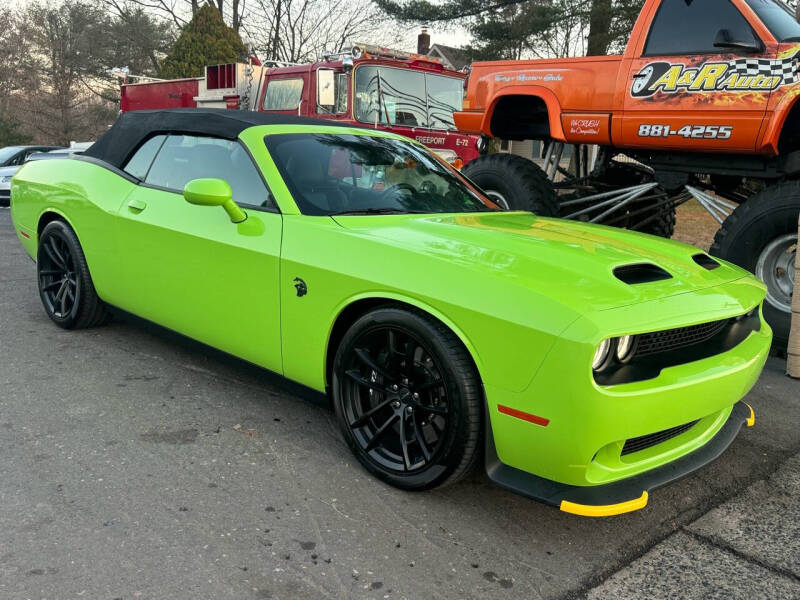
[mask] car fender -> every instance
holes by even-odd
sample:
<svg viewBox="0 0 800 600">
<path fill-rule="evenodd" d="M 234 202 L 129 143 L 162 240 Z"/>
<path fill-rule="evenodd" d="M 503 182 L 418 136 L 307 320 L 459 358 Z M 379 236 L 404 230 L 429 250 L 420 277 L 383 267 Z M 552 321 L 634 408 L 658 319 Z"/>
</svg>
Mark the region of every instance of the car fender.
<svg viewBox="0 0 800 600">
<path fill-rule="evenodd" d="M 39 212 L 35 221 L 33 230 L 35 231 L 35 241 L 38 247 L 39 226 L 46 214 L 54 214 L 67 223 L 73 231 L 81 244 L 82 246 L 81 237 L 72 221 L 61 209 L 49 205 L 42 208 Z"/>
<path fill-rule="evenodd" d="M 394 292 L 371 291 L 353 295 L 345 299 L 336 307 L 335 316 L 330 322 L 326 339 L 326 349 L 325 356 L 327 357 L 330 350 L 331 337 L 335 325 L 345 310 L 354 303 L 365 300 L 383 300 L 399 302 L 413 306 L 437 319 L 450 329 L 464 345 L 476 366 L 480 377 L 484 381 L 484 367 L 479 353 L 467 334 L 443 313 L 427 303 L 411 296 Z M 328 365 L 322 364 L 324 378 L 327 375 L 325 371 Z"/>
</svg>

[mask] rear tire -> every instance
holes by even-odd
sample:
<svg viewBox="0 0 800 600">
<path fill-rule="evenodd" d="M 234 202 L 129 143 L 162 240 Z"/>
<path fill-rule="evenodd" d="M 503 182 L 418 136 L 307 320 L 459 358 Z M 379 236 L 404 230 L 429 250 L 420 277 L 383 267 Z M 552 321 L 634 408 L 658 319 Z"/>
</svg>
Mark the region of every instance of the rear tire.
<svg viewBox="0 0 800 600">
<path fill-rule="evenodd" d="M 783 352 L 787 346 L 791 321 L 791 292 L 794 279 L 797 275 L 794 270 L 794 255 L 797 249 L 798 216 L 800 212 L 800 181 L 791 181 L 769 186 L 738 206 L 724 222 L 716 234 L 710 250 L 711 254 L 734 263 L 761 277 L 769 289 L 763 310 L 765 318 L 773 330 L 773 348 Z"/>
<path fill-rule="evenodd" d="M 558 202 L 554 188 L 542 169 L 530 160 L 512 154 L 496 153 L 479 157 L 467 164 L 462 171 L 466 176 L 485 192 L 487 196 L 504 209 L 529 211 L 542 216 L 559 216 Z"/>
<path fill-rule="evenodd" d="M 344 335 L 335 355 L 332 382 L 333 405 L 344 439 L 363 466 L 376 477 L 398 488 L 415 491 L 428 489 L 455 482 L 469 472 L 479 454 L 483 400 L 481 383 L 470 356 L 458 338 L 443 324 L 424 313 L 387 305 L 370 312 L 359 318 Z"/>
<path fill-rule="evenodd" d="M 55 220 L 46 225 L 39 237 L 37 256 L 37 269 L 40 297 L 46 313 L 55 324 L 66 329 L 80 329 L 103 324 L 110 319 L 110 314 L 106 306 L 97 296 L 82 249 L 76 235 L 70 226 L 63 221 Z"/>
</svg>

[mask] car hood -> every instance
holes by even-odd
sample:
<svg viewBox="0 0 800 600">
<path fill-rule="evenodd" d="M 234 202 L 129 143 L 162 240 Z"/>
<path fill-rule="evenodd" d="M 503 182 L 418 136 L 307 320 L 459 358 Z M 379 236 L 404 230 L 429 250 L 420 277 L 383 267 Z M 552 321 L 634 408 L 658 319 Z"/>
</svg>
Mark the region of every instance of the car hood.
<svg viewBox="0 0 800 600">
<path fill-rule="evenodd" d="M 423 254 L 431 260 L 445 261 L 449 265 L 481 275 L 480 280 L 502 280 L 511 285 L 524 287 L 560 302 L 583 314 L 705 289 L 747 276 L 745 271 L 723 262 L 710 270 L 696 263 L 692 257 L 703 252 L 694 247 L 653 236 L 635 233 L 615 228 L 541 217 L 525 212 L 500 212 L 496 213 L 430 215 L 338 216 L 334 220 L 354 234 L 397 246 L 405 251 Z M 625 283 L 613 273 L 618 266 L 644 264 L 659 266 L 669 274 L 669 278 L 641 283 Z M 502 293 L 502 288 L 495 287 L 495 292 Z"/>
<path fill-rule="evenodd" d="M 8 176 L 13 175 L 19 170 L 20 166 L 16 165 L 13 166 L 0 167 L 0 177 Z"/>
</svg>

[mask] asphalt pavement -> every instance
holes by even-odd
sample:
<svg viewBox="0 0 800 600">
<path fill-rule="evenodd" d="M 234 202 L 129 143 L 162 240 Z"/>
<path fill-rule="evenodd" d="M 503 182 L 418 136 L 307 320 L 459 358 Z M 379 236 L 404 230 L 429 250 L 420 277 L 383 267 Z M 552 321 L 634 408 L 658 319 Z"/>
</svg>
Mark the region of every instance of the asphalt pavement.
<svg viewBox="0 0 800 600">
<path fill-rule="evenodd" d="M 747 400 L 756 411 L 756 426 L 745 430 L 718 461 L 692 476 L 653 492 L 645 510 L 607 519 L 587 519 L 566 514 L 492 486 L 479 470 L 460 484 L 426 493 L 405 493 L 383 484 L 362 471 L 336 432 L 326 399 L 259 369 L 137 319 L 121 316 L 105 327 L 75 332 L 62 331 L 47 319 L 37 295 L 34 266 L 15 238 L 8 209 L 0 209 L 0 599 L 408 598 L 413 599 L 486 598 L 799 598 L 800 584 L 800 383 L 783 376 L 783 362 L 773 358 Z"/>
</svg>

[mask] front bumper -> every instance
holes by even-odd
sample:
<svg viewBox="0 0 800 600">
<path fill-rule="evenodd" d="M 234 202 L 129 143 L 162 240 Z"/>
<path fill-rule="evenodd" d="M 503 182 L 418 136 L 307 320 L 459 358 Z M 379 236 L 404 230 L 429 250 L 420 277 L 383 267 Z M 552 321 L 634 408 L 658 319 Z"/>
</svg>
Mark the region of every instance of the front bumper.
<svg viewBox="0 0 800 600">
<path fill-rule="evenodd" d="M 655 377 L 629 383 L 601 385 L 594 381 L 589 365 L 594 349 L 603 337 L 659 330 L 741 316 L 760 305 L 764 297 L 763 285 L 750 277 L 705 290 L 601 312 L 579 319 L 561 335 L 537 369 L 527 389 L 514 392 L 490 382 L 485 383 L 489 432 L 487 444 L 489 476 L 500 484 L 512 488 L 520 478 L 537 483 L 521 487 L 541 490 L 520 492 L 553 504 L 554 499 L 578 503 L 585 493 L 601 504 L 638 500 L 631 510 L 645 505 L 644 486 L 633 497 L 626 483 L 660 470 L 679 463 L 681 475 L 704 464 L 704 460 L 681 461 L 706 447 L 727 446 L 735 435 L 728 421 L 744 409 L 733 409 L 757 381 L 768 355 L 772 334 L 762 315 L 760 328 L 726 351 L 699 359 L 687 356 L 688 362 L 666 367 Z M 588 491 L 558 496 L 559 491 L 575 488 Z M 535 479 L 521 478 L 518 471 Z"/>
<path fill-rule="evenodd" d="M 696 450 L 676 460 L 636 476 L 602 485 L 592 486 L 579 486 L 563 484 L 534 475 L 502 463 L 498 458 L 490 423 L 487 418 L 486 470 L 491 480 L 502 487 L 550 505 L 558 507 L 563 511 L 584 516 L 610 516 L 638 510 L 646 505 L 649 491 L 672 482 L 697 470 L 719 457 L 735 439 L 742 425 L 752 426 L 756 421 L 751 407 L 743 402 L 737 402 L 724 424 L 710 441 Z"/>
</svg>

